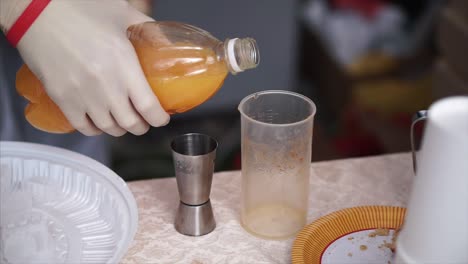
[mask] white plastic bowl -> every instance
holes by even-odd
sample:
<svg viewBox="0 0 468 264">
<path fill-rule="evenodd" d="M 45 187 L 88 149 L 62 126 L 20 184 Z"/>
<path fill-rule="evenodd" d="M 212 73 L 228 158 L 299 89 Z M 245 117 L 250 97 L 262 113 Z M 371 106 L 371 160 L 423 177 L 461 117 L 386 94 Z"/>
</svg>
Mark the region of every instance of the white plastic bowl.
<svg viewBox="0 0 468 264">
<path fill-rule="evenodd" d="M 124 181 L 112 171 L 97 161 L 80 154 L 59 148 L 29 143 L 11 142 L 0 142 L 0 263 L 118 263 L 128 249 L 136 232 L 138 220 L 137 206 L 133 196 Z"/>
</svg>

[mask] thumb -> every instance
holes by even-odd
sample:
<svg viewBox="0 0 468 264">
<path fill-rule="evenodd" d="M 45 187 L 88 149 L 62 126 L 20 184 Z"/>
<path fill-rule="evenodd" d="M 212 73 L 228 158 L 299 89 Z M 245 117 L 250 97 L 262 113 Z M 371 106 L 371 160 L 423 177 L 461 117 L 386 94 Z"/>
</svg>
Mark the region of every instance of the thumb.
<svg viewBox="0 0 468 264">
<path fill-rule="evenodd" d="M 146 22 L 155 21 L 152 17 L 148 16 L 145 14 L 139 11 L 133 6 L 129 3 L 129 15 L 125 17 L 127 18 L 126 23 L 125 23 L 127 28 L 126 29 L 131 26 L 134 25 L 140 24 Z"/>
</svg>

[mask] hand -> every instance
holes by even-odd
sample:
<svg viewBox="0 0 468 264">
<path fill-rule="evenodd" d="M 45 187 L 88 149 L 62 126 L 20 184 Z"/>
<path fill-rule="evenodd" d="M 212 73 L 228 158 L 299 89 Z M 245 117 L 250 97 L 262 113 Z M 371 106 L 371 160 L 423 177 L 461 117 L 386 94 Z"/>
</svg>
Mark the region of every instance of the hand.
<svg viewBox="0 0 468 264">
<path fill-rule="evenodd" d="M 55 0 L 50 3 L 25 34 L 17 46 L 24 61 L 44 85 L 48 94 L 60 108 L 74 128 L 86 135 L 95 135 L 104 132 L 114 136 L 120 136 L 128 132 L 137 135 L 145 134 L 150 126 L 161 126 L 169 123 L 169 116 L 161 106 L 146 80 L 133 47 L 126 35 L 126 29 L 131 25 L 153 20 L 132 7 L 124 0 L 101 0 L 97 1 L 81 0 Z"/>
</svg>

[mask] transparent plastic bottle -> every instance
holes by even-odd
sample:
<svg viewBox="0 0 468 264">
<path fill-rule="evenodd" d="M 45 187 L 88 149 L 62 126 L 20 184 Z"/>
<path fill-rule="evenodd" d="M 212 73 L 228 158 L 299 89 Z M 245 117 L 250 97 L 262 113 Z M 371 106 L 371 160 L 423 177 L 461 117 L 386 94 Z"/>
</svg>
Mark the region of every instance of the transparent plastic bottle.
<svg viewBox="0 0 468 264">
<path fill-rule="evenodd" d="M 255 68 L 259 63 L 259 51 L 255 40 L 251 38 L 234 38 L 220 41 L 208 32 L 188 24 L 174 22 L 156 21 L 130 26 L 127 31 L 128 37 L 134 47 L 147 80 L 164 109 L 170 114 L 183 113 L 203 103 L 215 94 L 220 88 L 229 73 L 234 75 L 245 70 Z M 23 65 L 17 73 L 16 86 L 18 92 L 30 101 L 25 110 L 25 117 L 35 128 L 52 133 L 71 133 L 74 129 L 57 106 L 47 95 L 42 85 L 26 65 Z"/>
</svg>

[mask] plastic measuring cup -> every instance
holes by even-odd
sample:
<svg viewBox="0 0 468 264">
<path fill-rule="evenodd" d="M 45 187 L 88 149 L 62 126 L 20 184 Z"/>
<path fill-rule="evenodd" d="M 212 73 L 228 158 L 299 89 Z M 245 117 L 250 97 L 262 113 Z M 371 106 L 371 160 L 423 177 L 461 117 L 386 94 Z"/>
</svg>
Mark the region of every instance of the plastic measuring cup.
<svg viewBox="0 0 468 264">
<path fill-rule="evenodd" d="M 310 167 L 311 161 L 313 123 L 316 110 L 316 106 L 309 98 L 296 93 L 285 91 L 263 91 L 248 96 L 241 101 L 239 108 L 241 114 L 242 154 L 242 186 L 241 219 L 242 226 L 249 232 L 257 236 L 270 239 L 284 239 L 293 236 L 306 224 L 308 203 Z"/>
</svg>

